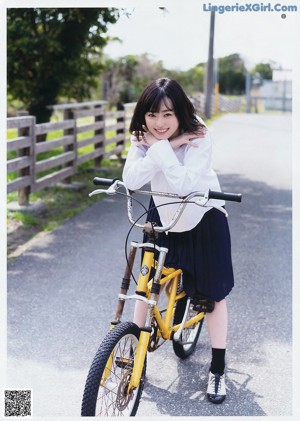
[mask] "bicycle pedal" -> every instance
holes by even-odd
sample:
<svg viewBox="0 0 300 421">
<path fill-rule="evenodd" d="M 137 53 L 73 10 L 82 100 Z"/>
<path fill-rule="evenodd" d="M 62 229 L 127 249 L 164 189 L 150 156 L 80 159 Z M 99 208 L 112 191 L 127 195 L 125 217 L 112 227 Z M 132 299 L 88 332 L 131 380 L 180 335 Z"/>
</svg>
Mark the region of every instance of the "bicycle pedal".
<svg viewBox="0 0 300 421">
<path fill-rule="evenodd" d="M 200 295 L 196 296 L 191 299 L 191 303 L 193 306 L 193 310 L 197 312 L 211 313 L 214 309 L 215 303 L 213 302 L 215 301 L 210 298 L 203 296 Z"/>
</svg>

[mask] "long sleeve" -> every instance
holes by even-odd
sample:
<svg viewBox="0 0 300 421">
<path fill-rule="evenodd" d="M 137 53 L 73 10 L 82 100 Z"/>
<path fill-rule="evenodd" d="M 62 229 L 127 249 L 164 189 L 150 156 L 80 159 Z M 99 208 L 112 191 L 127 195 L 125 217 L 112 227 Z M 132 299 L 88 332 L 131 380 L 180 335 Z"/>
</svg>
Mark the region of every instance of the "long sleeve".
<svg viewBox="0 0 300 421">
<path fill-rule="evenodd" d="M 147 152 L 147 155 L 162 172 L 170 189 L 170 191 L 183 196 L 187 195 L 193 191 L 197 190 L 202 183 L 201 180 L 206 178 L 210 174 L 211 166 L 211 142 L 209 137 L 192 141 L 199 147 L 185 146 L 176 154 L 167 140 L 163 140 L 154 144 Z"/>
<path fill-rule="evenodd" d="M 128 188 L 131 190 L 135 190 L 140 188 L 147 183 L 150 182 L 154 175 L 159 169 L 155 163 L 146 153 L 147 148 L 144 146 L 137 146 L 137 141 L 132 141 L 127 157 L 123 171 L 123 180 Z"/>
<path fill-rule="evenodd" d="M 124 168 L 123 173 L 123 179 L 127 187 L 131 190 L 137 190 L 147 183 L 151 181 L 151 190 L 170 193 L 175 193 L 181 196 L 185 196 L 195 191 L 199 191 L 203 192 L 208 189 L 220 191 L 220 186 L 216 175 L 211 166 L 212 147 L 210 138 L 208 137 L 192 140 L 199 147 L 195 147 L 188 145 L 184 145 L 179 148 L 174 150 L 168 140 L 161 140 L 152 145 L 149 149 L 145 146 L 137 146 L 135 141 L 132 142 Z M 211 207 L 200 207 L 196 205 L 189 205 L 185 209 L 184 214 L 171 230 L 172 231 L 180 232 L 189 230 L 196 226 L 203 216 Z M 178 208 L 178 204 L 172 204 L 174 199 L 154 195 L 153 198 L 158 210 L 163 226 L 168 225 Z M 218 201 L 210 200 L 209 202 L 220 206 L 224 205 L 224 201 Z"/>
</svg>

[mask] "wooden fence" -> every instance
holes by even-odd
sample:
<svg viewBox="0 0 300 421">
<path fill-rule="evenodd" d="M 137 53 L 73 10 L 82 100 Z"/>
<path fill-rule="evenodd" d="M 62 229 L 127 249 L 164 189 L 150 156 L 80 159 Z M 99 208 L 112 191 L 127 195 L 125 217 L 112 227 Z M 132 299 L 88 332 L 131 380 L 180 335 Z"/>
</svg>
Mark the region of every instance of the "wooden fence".
<svg viewBox="0 0 300 421">
<path fill-rule="evenodd" d="M 102 160 L 113 155 L 120 157 L 129 139 L 128 129 L 135 103 L 121 105 L 119 110 L 112 112 L 106 109 L 106 101 L 91 101 L 81 103 L 56 105 L 52 107 L 55 114 L 60 112 L 63 116 L 62 121 L 53 121 L 36 125 L 35 116 L 28 116 L 12 117 L 7 119 L 7 130 L 13 130 L 17 133 L 15 137 L 7 141 L 8 158 L 7 163 L 7 174 L 13 174 L 12 180 L 7 183 L 7 193 L 18 191 L 18 203 L 25 206 L 29 204 L 29 194 L 59 181 L 70 182 L 70 177 L 76 173 L 78 165 L 93 159 L 95 166 L 99 166 Z M 241 105 L 240 100 L 229 100 L 220 95 L 217 108 L 222 111 L 234 111 L 239 110 Z M 204 115 L 204 94 L 191 98 L 198 113 Z M 40 141 L 42 137 L 47 141 Z M 211 106 L 214 107 L 214 98 Z"/>
<path fill-rule="evenodd" d="M 211 115 L 213 115 L 217 112 L 236 112 L 241 110 L 242 104 L 241 98 L 228 98 L 223 95 L 219 94 L 217 95 L 213 94 L 211 98 Z M 196 96 L 189 97 L 191 100 L 197 112 L 201 116 L 205 117 L 205 94 L 200 93 Z"/>
<path fill-rule="evenodd" d="M 94 160 L 95 166 L 99 166 L 102 160 L 112 155 L 121 156 L 129 139 L 128 128 L 135 104 L 124 104 L 117 112 L 108 112 L 105 107 L 106 101 L 94 101 L 82 103 L 57 105 L 53 106 L 54 112 L 63 112 L 63 120 L 37 124 L 34 116 L 11 117 L 7 119 L 7 129 L 16 131 L 17 136 L 7 141 L 8 160 L 7 165 L 7 174 L 15 173 L 16 177 L 7 183 L 7 194 L 18 190 L 18 203 L 25 206 L 29 205 L 29 197 L 31 193 L 62 180 L 69 181 L 71 176 L 75 174 L 79 165 L 87 161 Z M 48 137 L 46 141 L 39 141 L 41 136 Z M 50 140 L 49 135 L 53 132 Z"/>
</svg>

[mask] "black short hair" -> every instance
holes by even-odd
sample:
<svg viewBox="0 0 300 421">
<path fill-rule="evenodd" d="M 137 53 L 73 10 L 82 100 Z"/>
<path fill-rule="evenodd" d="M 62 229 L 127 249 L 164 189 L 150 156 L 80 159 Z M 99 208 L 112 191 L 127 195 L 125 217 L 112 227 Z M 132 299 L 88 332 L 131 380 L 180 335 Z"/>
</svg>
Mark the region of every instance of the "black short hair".
<svg viewBox="0 0 300 421">
<path fill-rule="evenodd" d="M 145 114 L 148 112 L 158 112 L 162 101 L 169 99 L 173 105 L 174 112 L 179 122 L 179 127 L 182 132 L 196 132 L 199 128 L 204 127 L 197 118 L 194 106 L 187 96 L 178 82 L 174 80 L 166 78 L 159 78 L 148 85 L 141 94 L 137 102 L 129 129 L 130 133 L 134 133 L 139 137 L 144 132 L 143 125 L 145 125 Z"/>
</svg>

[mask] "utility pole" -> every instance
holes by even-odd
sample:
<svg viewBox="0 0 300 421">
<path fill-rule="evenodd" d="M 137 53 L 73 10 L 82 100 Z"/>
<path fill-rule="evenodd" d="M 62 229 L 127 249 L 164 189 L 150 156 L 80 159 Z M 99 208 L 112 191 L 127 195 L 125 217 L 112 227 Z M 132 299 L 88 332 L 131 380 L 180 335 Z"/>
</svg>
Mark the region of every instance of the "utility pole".
<svg viewBox="0 0 300 421">
<path fill-rule="evenodd" d="M 213 77 L 214 65 L 213 61 L 214 47 L 214 38 L 215 16 L 215 11 L 211 11 L 210 24 L 209 47 L 208 58 L 206 72 L 206 85 L 205 108 L 205 114 L 206 118 L 210 118 L 211 116 L 211 99 L 213 88 Z"/>
</svg>

